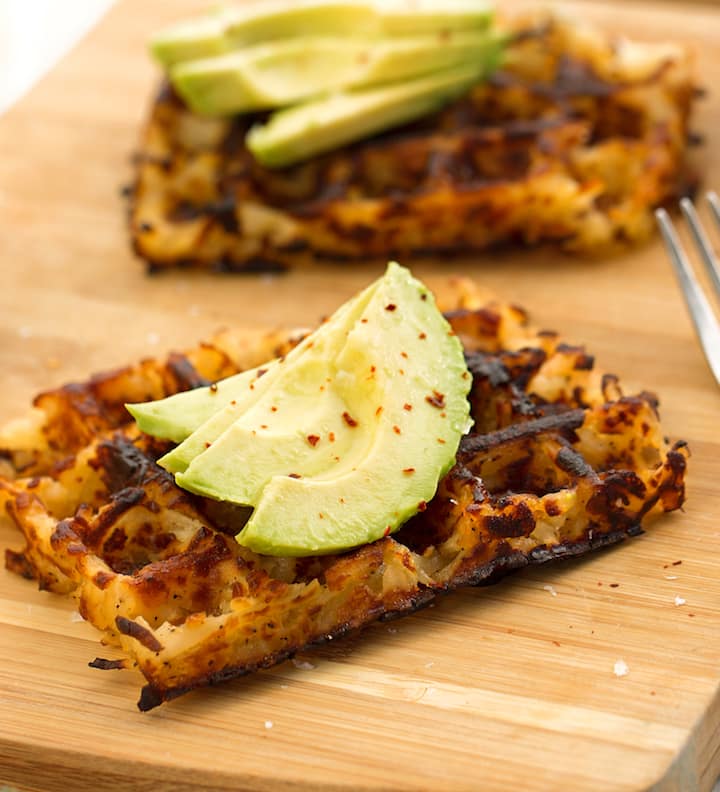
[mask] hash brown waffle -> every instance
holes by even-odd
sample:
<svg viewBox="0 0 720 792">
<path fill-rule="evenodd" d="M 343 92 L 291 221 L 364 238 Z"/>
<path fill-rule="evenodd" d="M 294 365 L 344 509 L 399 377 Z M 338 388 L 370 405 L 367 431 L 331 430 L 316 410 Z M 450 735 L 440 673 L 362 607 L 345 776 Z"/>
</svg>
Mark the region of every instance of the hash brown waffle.
<svg viewBox="0 0 720 792">
<path fill-rule="evenodd" d="M 475 427 L 462 441 L 455 465 L 442 481 L 434 499 L 396 534 L 343 554 L 310 558 L 259 557 L 233 540 L 248 512 L 185 493 L 155 461 L 169 445 L 139 433 L 122 406 L 125 402 L 152 399 L 215 380 L 283 353 L 300 339 L 298 334 L 276 333 L 249 342 L 247 335 L 229 330 L 184 355 L 145 362 L 37 396 L 33 413 L 0 431 L 0 444 L 10 472 L 0 479 L 0 499 L 26 540 L 22 551 L 6 550 L 6 566 L 49 590 L 73 597 L 81 614 L 125 652 L 127 661 L 94 660 L 91 665 L 103 669 L 136 666 L 147 679 L 138 704 L 143 711 L 196 688 L 268 667 L 318 643 L 340 637 L 375 620 L 408 613 L 452 588 L 489 582 L 514 569 L 584 553 L 638 534 L 650 516 L 682 505 L 687 449 L 682 441 L 669 446 L 660 429 L 656 399 L 649 393 L 623 397 L 615 376 L 600 374 L 583 348 L 562 343 L 555 333 L 532 330 L 522 309 L 481 297 L 465 282 L 458 281 L 448 318 L 464 345 L 473 383 L 470 397 Z"/>
<path fill-rule="evenodd" d="M 685 163 L 689 117 L 695 92 L 692 56 L 686 48 L 669 44 L 641 44 L 611 37 L 573 21 L 555 16 L 510 23 L 514 36 L 503 67 L 490 81 L 436 115 L 290 168 L 272 171 L 258 165 L 244 145 L 244 134 L 256 118 L 208 119 L 193 114 L 165 87 L 154 104 L 139 147 L 135 182 L 130 190 L 130 230 L 135 251 L 154 269 L 183 265 L 209 269 L 240 270 L 305 263 L 318 256 L 342 260 L 372 256 L 409 258 L 410 253 L 482 249 L 505 242 L 528 244 L 549 241 L 581 254 L 642 241 L 653 233 L 653 208 L 688 191 L 690 180 Z"/>
</svg>

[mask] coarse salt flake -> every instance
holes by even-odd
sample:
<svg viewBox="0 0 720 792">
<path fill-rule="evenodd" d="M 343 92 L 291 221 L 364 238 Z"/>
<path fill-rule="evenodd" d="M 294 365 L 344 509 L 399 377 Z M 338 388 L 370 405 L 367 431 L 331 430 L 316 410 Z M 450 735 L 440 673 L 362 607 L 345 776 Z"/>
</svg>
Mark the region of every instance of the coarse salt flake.
<svg viewBox="0 0 720 792">
<path fill-rule="evenodd" d="M 269 729 L 273 728 L 273 721 L 269 720 L 264 721 L 264 725 L 265 729 Z"/>
<path fill-rule="evenodd" d="M 618 677 L 622 677 L 626 676 L 629 672 L 629 668 L 627 664 L 624 660 L 620 659 L 615 662 L 614 667 L 614 674 Z"/>
<path fill-rule="evenodd" d="M 548 591 L 553 597 L 557 597 L 557 593 L 553 586 L 549 585 L 544 585 L 542 590 Z"/>
<path fill-rule="evenodd" d="M 77 611 L 74 611 L 70 613 L 70 621 L 73 622 L 82 622 L 85 620 L 84 619 L 81 614 Z"/>
<path fill-rule="evenodd" d="M 678 606 L 682 606 L 686 604 L 686 599 L 676 595 L 674 601 L 675 606 L 680 607 Z"/>
</svg>

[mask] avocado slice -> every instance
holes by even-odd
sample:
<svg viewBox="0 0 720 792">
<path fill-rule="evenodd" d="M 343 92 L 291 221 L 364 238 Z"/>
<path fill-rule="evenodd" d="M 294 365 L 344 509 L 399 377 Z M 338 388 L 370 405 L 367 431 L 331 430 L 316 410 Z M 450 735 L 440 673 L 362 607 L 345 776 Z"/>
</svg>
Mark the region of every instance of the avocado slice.
<svg viewBox="0 0 720 792">
<path fill-rule="evenodd" d="M 410 3 L 405 0 L 378 0 L 378 7 L 381 29 L 386 35 L 399 36 L 441 32 L 444 35 L 454 31 L 475 29 L 484 30 L 492 23 L 493 11 L 491 5 L 480 0 L 414 0 Z"/>
<path fill-rule="evenodd" d="M 281 39 L 320 36 L 368 37 L 412 35 L 423 33 L 486 28 L 490 23 L 493 14 L 486 4 L 471 0 L 423 0 L 409 9 L 405 0 L 293 0 L 271 0 L 267 2 L 249 2 L 237 7 L 177 23 L 160 31 L 151 40 L 151 53 L 166 68 L 182 62 L 228 52 L 256 44 Z"/>
<path fill-rule="evenodd" d="M 273 168 L 285 167 L 325 152 L 410 121 L 437 110 L 453 99 L 461 95 L 482 78 L 485 72 L 484 65 L 470 64 L 407 81 L 354 91 L 345 91 L 275 112 L 266 123 L 253 126 L 246 136 L 246 146 L 263 166 Z"/>
<path fill-rule="evenodd" d="M 179 485 L 198 494 L 256 507 L 237 540 L 258 553 L 298 556 L 336 552 L 380 538 L 398 527 L 432 497 L 442 476 L 453 463 L 460 439 L 470 426 L 467 396 L 471 380 L 465 364 L 462 347 L 434 303 L 431 293 L 405 269 L 393 262 L 384 276 L 368 290 L 360 311 L 338 326 L 332 320 L 322 326 L 328 336 L 322 345 L 310 344 L 284 371 L 249 412 L 230 426 L 207 450 L 203 450 L 176 479 Z M 264 419 L 272 442 L 262 436 L 258 421 Z"/>
<path fill-rule="evenodd" d="M 179 443 L 183 441 L 210 418 L 232 401 L 241 402 L 254 392 L 256 388 L 265 387 L 267 380 L 260 380 L 267 373 L 273 371 L 279 361 L 273 360 L 261 366 L 224 379 L 212 385 L 178 393 L 160 400 L 124 405 L 141 430 L 156 437 Z"/>
<path fill-rule="evenodd" d="M 281 451 L 278 461 L 281 471 L 287 471 L 289 463 L 302 468 L 302 460 L 308 456 L 314 463 L 336 455 L 338 447 L 324 442 L 317 451 L 308 437 L 313 437 L 322 411 L 333 413 L 327 403 L 334 393 L 318 370 L 318 359 L 336 356 L 346 332 L 352 328 L 377 286 L 373 284 L 339 308 L 329 320 L 307 337 L 259 381 L 253 380 L 253 388 L 222 402 L 213 401 L 217 411 L 200 424 L 174 449 L 157 462 L 167 470 L 176 474 L 178 483 L 182 485 L 183 476 L 197 456 L 203 453 L 206 484 L 204 494 L 223 499 L 212 489 L 218 477 L 213 465 L 221 472 L 228 464 L 239 444 L 251 443 L 255 458 L 245 460 L 250 478 L 259 474 L 261 483 L 270 458 Z M 186 426 L 190 422 L 175 410 L 176 405 L 170 404 L 172 415 L 165 418 L 169 422 L 176 420 Z M 325 438 L 337 427 L 324 425 Z M 247 497 L 243 492 L 236 493 L 235 499 Z"/>
<path fill-rule="evenodd" d="M 338 35 L 375 35 L 379 28 L 377 12 L 373 3 L 366 0 L 270 0 L 266 2 L 247 2 L 241 6 L 173 24 L 157 33 L 151 40 L 150 49 L 155 58 L 166 68 L 185 61 L 211 56 L 264 42 L 287 38 L 301 38 L 307 36 Z"/>
<path fill-rule="evenodd" d="M 399 81 L 464 64 L 483 64 L 487 67 L 497 56 L 501 45 L 498 36 L 482 29 L 445 33 L 440 41 L 437 34 L 368 40 L 357 38 L 308 37 L 300 39 L 284 39 L 216 56 L 183 62 L 170 69 L 170 79 L 177 92 L 194 112 L 205 115 L 226 115 L 282 107 L 329 91 Z"/>
</svg>

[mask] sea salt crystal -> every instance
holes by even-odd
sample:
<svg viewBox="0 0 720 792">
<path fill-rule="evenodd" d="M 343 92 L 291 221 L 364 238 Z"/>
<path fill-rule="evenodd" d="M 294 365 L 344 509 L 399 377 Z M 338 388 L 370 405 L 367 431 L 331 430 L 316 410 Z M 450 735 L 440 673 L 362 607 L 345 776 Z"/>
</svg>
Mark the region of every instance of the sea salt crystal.
<svg viewBox="0 0 720 792">
<path fill-rule="evenodd" d="M 666 575 L 665 578 L 667 580 L 677 580 L 679 576 L 675 575 Z"/>
<path fill-rule="evenodd" d="M 682 606 L 686 604 L 686 599 L 679 596 L 675 596 L 674 602 L 675 606 Z"/>
<path fill-rule="evenodd" d="M 387 632 L 391 634 L 396 634 L 398 631 L 399 630 L 395 627 L 387 627 Z"/>
<path fill-rule="evenodd" d="M 629 669 L 627 664 L 624 660 L 620 659 L 615 662 L 614 667 L 614 674 L 618 677 L 624 677 L 629 673 Z"/>
<path fill-rule="evenodd" d="M 425 668 L 432 668 L 434 665 L 434 661 L 431 661 L 425 664 Z"/>
<path fill-rule="evenodd" d="M 269 729 L 273 728 L 273 721 L 269 720 L 264 721 L 264 725 L 265 729 Z"/>
<path fill-rule="evenodd" d="M 70 615 L 70 621 L 73 622 L 82 622 L 85 620 L 84 619 L 81 614 L 77 611 L 73 611 Z"/>
<path fill-rule="evenodd" d="M 557 593 L 553 586 L 549 585 L 544 585 L 542 590 L 548 591 L 553 597 L 557 597 Z"/>
<path fill-rule="evenodd" d="M 295 667 L 302 670 L 311 670 L 316 668 L 316 666 L 309 662 L 295 658 L 291 661 Z"/>
</svg>

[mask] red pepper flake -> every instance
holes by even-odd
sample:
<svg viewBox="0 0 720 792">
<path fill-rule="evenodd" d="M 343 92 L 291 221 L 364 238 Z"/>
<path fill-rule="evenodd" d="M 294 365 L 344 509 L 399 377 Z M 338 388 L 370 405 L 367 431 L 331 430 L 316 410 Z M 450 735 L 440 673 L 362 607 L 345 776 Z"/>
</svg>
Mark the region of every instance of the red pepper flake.
<svg viewBox="0 0 720 792">
<path fill-rule="evenodd" d="M 383 411 L 383 407 L 382 406 L 378 406 L 375 412 L 376 417 L 379 417 Z"/>
<path fill-rule="evenodd" d="M 271 406 L 271 411 L 273 412 L 277 412 L 278 409 L 277 406 Z"/>
<path fill-rule="evenodd" d="M 339 497 L 339 503 L 344 504 L 345 504 L 345 499 L 343 497 Z"/>
<path fill-rule="evenodd" d="M 562 645 L 556 640 L 552 640 L 552 644 L 557 647 L 559 647 Z"/>
<path fill-rule="evenodd" d="M 445 399 L 444 394 L 437 391 L 433 391 L 433 394 L 425 397 L 426 402 L 435 407 L 441 410 L 445 405 Z"/>
<path fill-rule="evenodd" d="M 335 440 L 335 436 L 334 432 L 329 432 L 328 437 L 328 438 L 330 442 L 334 442 Z"/>
<path fill-rule="evenodd" d="M 218 389 L 218 384 L 214 381 L 209 387 L 209 391 L 214 394 L 217 393 Z"/>
<path fill-rule="evenodd" d="M 263 424 L 259 426 L 262 429 L 268 429 L 268 425 Z"/>
<path fill-rule="evenodd" d="M 418 337 L 420 340 L 424 340 L 428 337 L 427 336 L 425 332 L 420 332 L 418 336 Z"/>
<path fill-rule="evenodd" d="M 370 368 L 371 373 L 375 373 L 376 372 L 376 368 L 373 364 Z"/>
<path fill-rule="evenodd" d="M 314 447 L 317 445 L 321 438 L 317 435 L 312 434 L 307 436 L 307 440 L 310 445 Z"/>
<path fill-rule="evenodd" d="M 614 588 L 618 588 L 619 586 L 619 584 L 617 583 L 613 583 L 609 584 L 609 587 Z"/>
<path fill-rule="evenodd" d="M 406 352 L 402 351 L 400 353 L 403 358 L 408 359 L 408 354 Z"/>
<path fill-rule="evenodd" d="M 427 294 L 428 293 L 424 292 L 422 293 L 421 294 L 421 300 L 426 301 L 427 299 Z"/>
<path fill-rule="evenodd" d="M 319 515 L 318 515 L 320 519 L 324 519 L 324 515 L 325 516 L 322 512 L 319 512 Z"/>
<path fill-rule="evenodd" d="M 390 534 L 391 530 L 391 526 L 387 526 L 383 534 L 384 537 L 386 537 Z"/>
<path fill-rule="evenodd" d="M 233 399 L 230 403 L 232 406 L 236 406 L 237 405 L 237 401 Z"/>
<path fill-rule="evenodd" d="M 442 444 L 446 444 L 446 440 L 442 438 L 436 438 L 438 443 Z"/>
<path fill-rule="evenodd" d="M 257 372 L 257 376 L 256 378 L 258 379 L 267 373 L 268 369 L 266 368 L 259 368 Z"/>
<path fill-rule="evenodd" d="M 405 373 L 404 369 L 400 369 L 398 370 L 400 375 L 404 375 Z"/>
<path fill-rule="evenodd" d="M 391 303 L 385 306 L 385 310 L 386 310 L 391 312 L 396 310 L 397 308 L 397 306 L 395 304 Z"/>
<path fill-rule="evenodd" d="M 303 477 L 299 474 L 295 473 L 290 473 L 289 472 L 288 477 L 295 479 L 299 479 Z"/>
<path fill-rule="evenodd" d="M 412 405 L 408 403 L 405 403 L 403 407 L 404 410 L 407 411 L 411 411 L 412 409 Z"/>
<path fill-rule="evenodd" d="M 349 427 L 357 427 L 358 423 L 346 410 L 342 415 L 343 419 Z"/>
<path fill-rule="evenodd" d="M 393 430 L 397 435 L 401 434 L 401 430 L 399 426 L 395 425 L 393 425 Z"/>
<path fill-rule="evenodd" d="M 251 382 L 249 386 L 250 390 L 254 390 L 255 389 L 254 387 L 254 383 Z"/>
<path fill-rule="evenodd" d="M 679 560 L 672 562 L 672 566 L 677 566 L 682 564 L 682 560 Z"/>
<path fill-rule="evenodd" d="M 421 500 L 418 504 L 417 508 L 419 512 L 424 512 L 427 508 L 427 502 L 423 500 Z"/>
<path fill-rule="evenodd" d="M 404 468 L 402 472 L 406 475 L 411 475 L 415 472 L 415 468 L 411 467 L 407 468 Z"/>
<path fill-rule="evenodd" d="M 359 321 L 361 321 L 361 323 L 367 323 L 368 321 L 368 319 L 367 318 L 363 318 Z"/>
<path fill-rule="evenodd" d="M 205 441 L 204 445 L 206 449 L 210 448 L 212 444 L 211 442 L 207 441 Z"/>
</svg>

